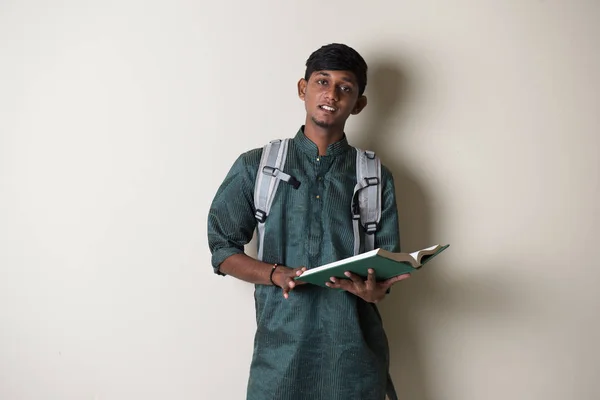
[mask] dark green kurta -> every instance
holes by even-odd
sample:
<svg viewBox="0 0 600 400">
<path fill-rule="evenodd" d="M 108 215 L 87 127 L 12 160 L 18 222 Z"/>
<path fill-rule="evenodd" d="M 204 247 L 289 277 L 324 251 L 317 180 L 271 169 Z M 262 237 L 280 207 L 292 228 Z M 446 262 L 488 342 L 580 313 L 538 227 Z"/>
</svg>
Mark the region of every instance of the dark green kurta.
<svg viewBox="0 0 600 400">
<path fill-rule="evenodd" d="M 387 340 L 377 307 L 347 292 L 304 284 L 292 291 L 287 301 L 282 296 L 281 289 L 273 286 L 255 285 L 255 297 L 257 328 L 247 396 L 249 400 L 382 400 L 385 396 L 389 360 Z M 350 203 L 356 181 L 356 150 L 344 139 L 329 146 L 325 156 L 319 156 L 317 146 L 304 135 L 302 128 L 290 143 L 284 171 L 302 182 L 298 190 L 282 182 L 279 187 L 265 226 L 263 261 L 293 267 L 305 266 L 312 268 L 353 255 L 354 242 Z M 253 189 L 262 149 L 255 149 L 241 155 L 236 161 L 216 194 L 208 217 L 208 237 L 215 272 L 219 273 L 218 267 L 227 257 L 244 251 L 243 246 L 251 240 L 256 224 L 254 213 Z M 382 166 L 382 210 L 381 227 L 376 235 L 375 246 L 392 251 L 399 251 L 398 221 L 393 180 L 389 171 Z"/>
</svg>

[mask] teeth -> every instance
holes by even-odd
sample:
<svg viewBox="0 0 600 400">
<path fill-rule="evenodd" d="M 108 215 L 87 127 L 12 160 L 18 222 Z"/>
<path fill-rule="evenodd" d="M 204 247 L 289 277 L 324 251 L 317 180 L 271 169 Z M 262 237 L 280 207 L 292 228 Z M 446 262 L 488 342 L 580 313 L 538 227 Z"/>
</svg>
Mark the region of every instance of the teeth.
<svg viewBox="0 0 600 400">
<path fill-rule="evenodd" d="M 335 112 L 335 108 L 325 105 L 322 105 L 321 108 L 325 109 L 325 110 L 333 112 L 334 110 Z"/>
</svg>

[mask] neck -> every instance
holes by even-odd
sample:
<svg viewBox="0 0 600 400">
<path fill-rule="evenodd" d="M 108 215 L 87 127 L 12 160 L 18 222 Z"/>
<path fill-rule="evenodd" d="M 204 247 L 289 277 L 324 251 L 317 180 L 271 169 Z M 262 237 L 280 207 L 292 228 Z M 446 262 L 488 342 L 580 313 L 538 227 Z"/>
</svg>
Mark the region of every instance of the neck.
<svg viewBox="0 0 600 400">
<path fill-rule="evenodd" d="M 344 136 L 344 127 L 336 127 L 324 128 L 315 124 L 311 121 L 307 121 L 304 128 L 304 133 L 307 138 L 317 145 L 320 156 L 326 155 L 328 146 L 341 140 Z"/>
</svg>

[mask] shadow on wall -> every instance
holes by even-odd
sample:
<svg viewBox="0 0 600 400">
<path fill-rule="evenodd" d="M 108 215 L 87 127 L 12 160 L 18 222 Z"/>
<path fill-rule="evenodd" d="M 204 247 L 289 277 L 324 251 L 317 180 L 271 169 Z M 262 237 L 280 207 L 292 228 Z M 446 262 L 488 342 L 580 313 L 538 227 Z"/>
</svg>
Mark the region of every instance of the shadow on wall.
<svg viewBox="0 0 600 400">
<path fill-rule="evenodd" d="M 506 327 L 535 329 L 531 324 L 532 317 L 543 318 L 535 308 L 535 303 L 525 303 L 515 301 L 527 297 L 527 287 L 520 286 L 502 272 L 502 267 L 488 264 L 499 257 L 490 257 L 477 266 L 481 273 L 452 280 L 450 271 L 456 270 L 457 265 L 440 260 L 434 266 L 445 270 L 440 273 L 433 268 L 417 272 L 412 278 L 394 285 L 390 296 L 381 303 L 380 309 L 390 345 L 390 371 L 400 399 L 423 400 L 435 400 L 431 382 L 440 380 L 431 378 L 432 365 L 427 365 L 425 357 L 429 352 L 421 335 L 420 320 L 435 318 L 437 326 L 443 329 L 447 322 L 467 318 L 472 326 L 477 323 L 488 324 L 492 321 Z M 433 212 L 430 195 L 410 172 L 410 166 L 404 163 L 401 154 L 406 153 L 389 144 L 399 132 L 408 103 L 416 99 L 415 81 L 410 78 L 410 70 L 392 60 L 380 59 L 370 63 L 369 80 L 367 94 L 369 102 L 362 130 L 364 134 L 354 140 L 356 147 L 375 151 L 394 176 L 399 216 L 401 246 L 403 251 L 413 251 L 436 243 L 439 238 L 434 237 Z M 460 339 L 449 335 L 461 336 L 461 328 L 452 332 L 444 332 L 453 343 Z M 443 238 L 444 243 L 452 243 L 452 238 Z M 501 256 L 502 262 L 512 262 Z M 546 315 L 547 320 L 551 320 L 552 315 Z"/>
<path fill-rule="evenodd" d="M 369 79 L 367 92 L 369 115 L 364 122 L 365 134 L 358 138 L 356 145 L 376 152 L 394 177 L 399 214 L 400 233 L 402 250 L 411 251 L 430 245 L 431 239 L 431 212 L 428 208 L 427 194 L 414 178 L 394 147 L 387 145 L 397 133 L 398 120 L 406 109 L 402 104 L 410 100 L 412 89 L 407 70 L 397 63 L 383 59 L 370 63 Z M 422 350 L 424 344 L 420 339 L 411 316 L 418 314 L 418 297 L 425 296 L 426 288 L 430 286 L 434 275 L 426 273 L 395 285 L 389 298 L 381 304 L 380 309 L 390 344 L 390 365 L 392 377 L 400 399 L 431 400 L 431 394 L 427 392 L 428 382 L 427 367 L 424 363 Z"/>
</svg>

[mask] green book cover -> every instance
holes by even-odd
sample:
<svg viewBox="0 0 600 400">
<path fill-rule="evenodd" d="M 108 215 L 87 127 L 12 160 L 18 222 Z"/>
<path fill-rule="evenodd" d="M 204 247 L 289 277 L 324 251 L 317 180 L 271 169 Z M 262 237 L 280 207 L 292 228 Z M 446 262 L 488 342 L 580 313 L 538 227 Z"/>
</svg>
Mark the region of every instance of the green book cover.
<svg viewBox="0 0 600 400">
<path fill-rule="evenodd" d="M 449 247 L 449 245 L 436 245 L 411 253 L 395 253 L 387 251 L 383 249 L 377 249 L 351 257 L 308 270 L 300 276 L 295 278 L 296 280 L 326 287 L 325 283 L 329 281 L 331 276 L 342 279 L 348 279 L 343 272 L 350 271 L 366 279 L 369 267 L 375 270 L 376 281 L 382 281 L 398 275 L 414 272 Z"/>
</svg>

